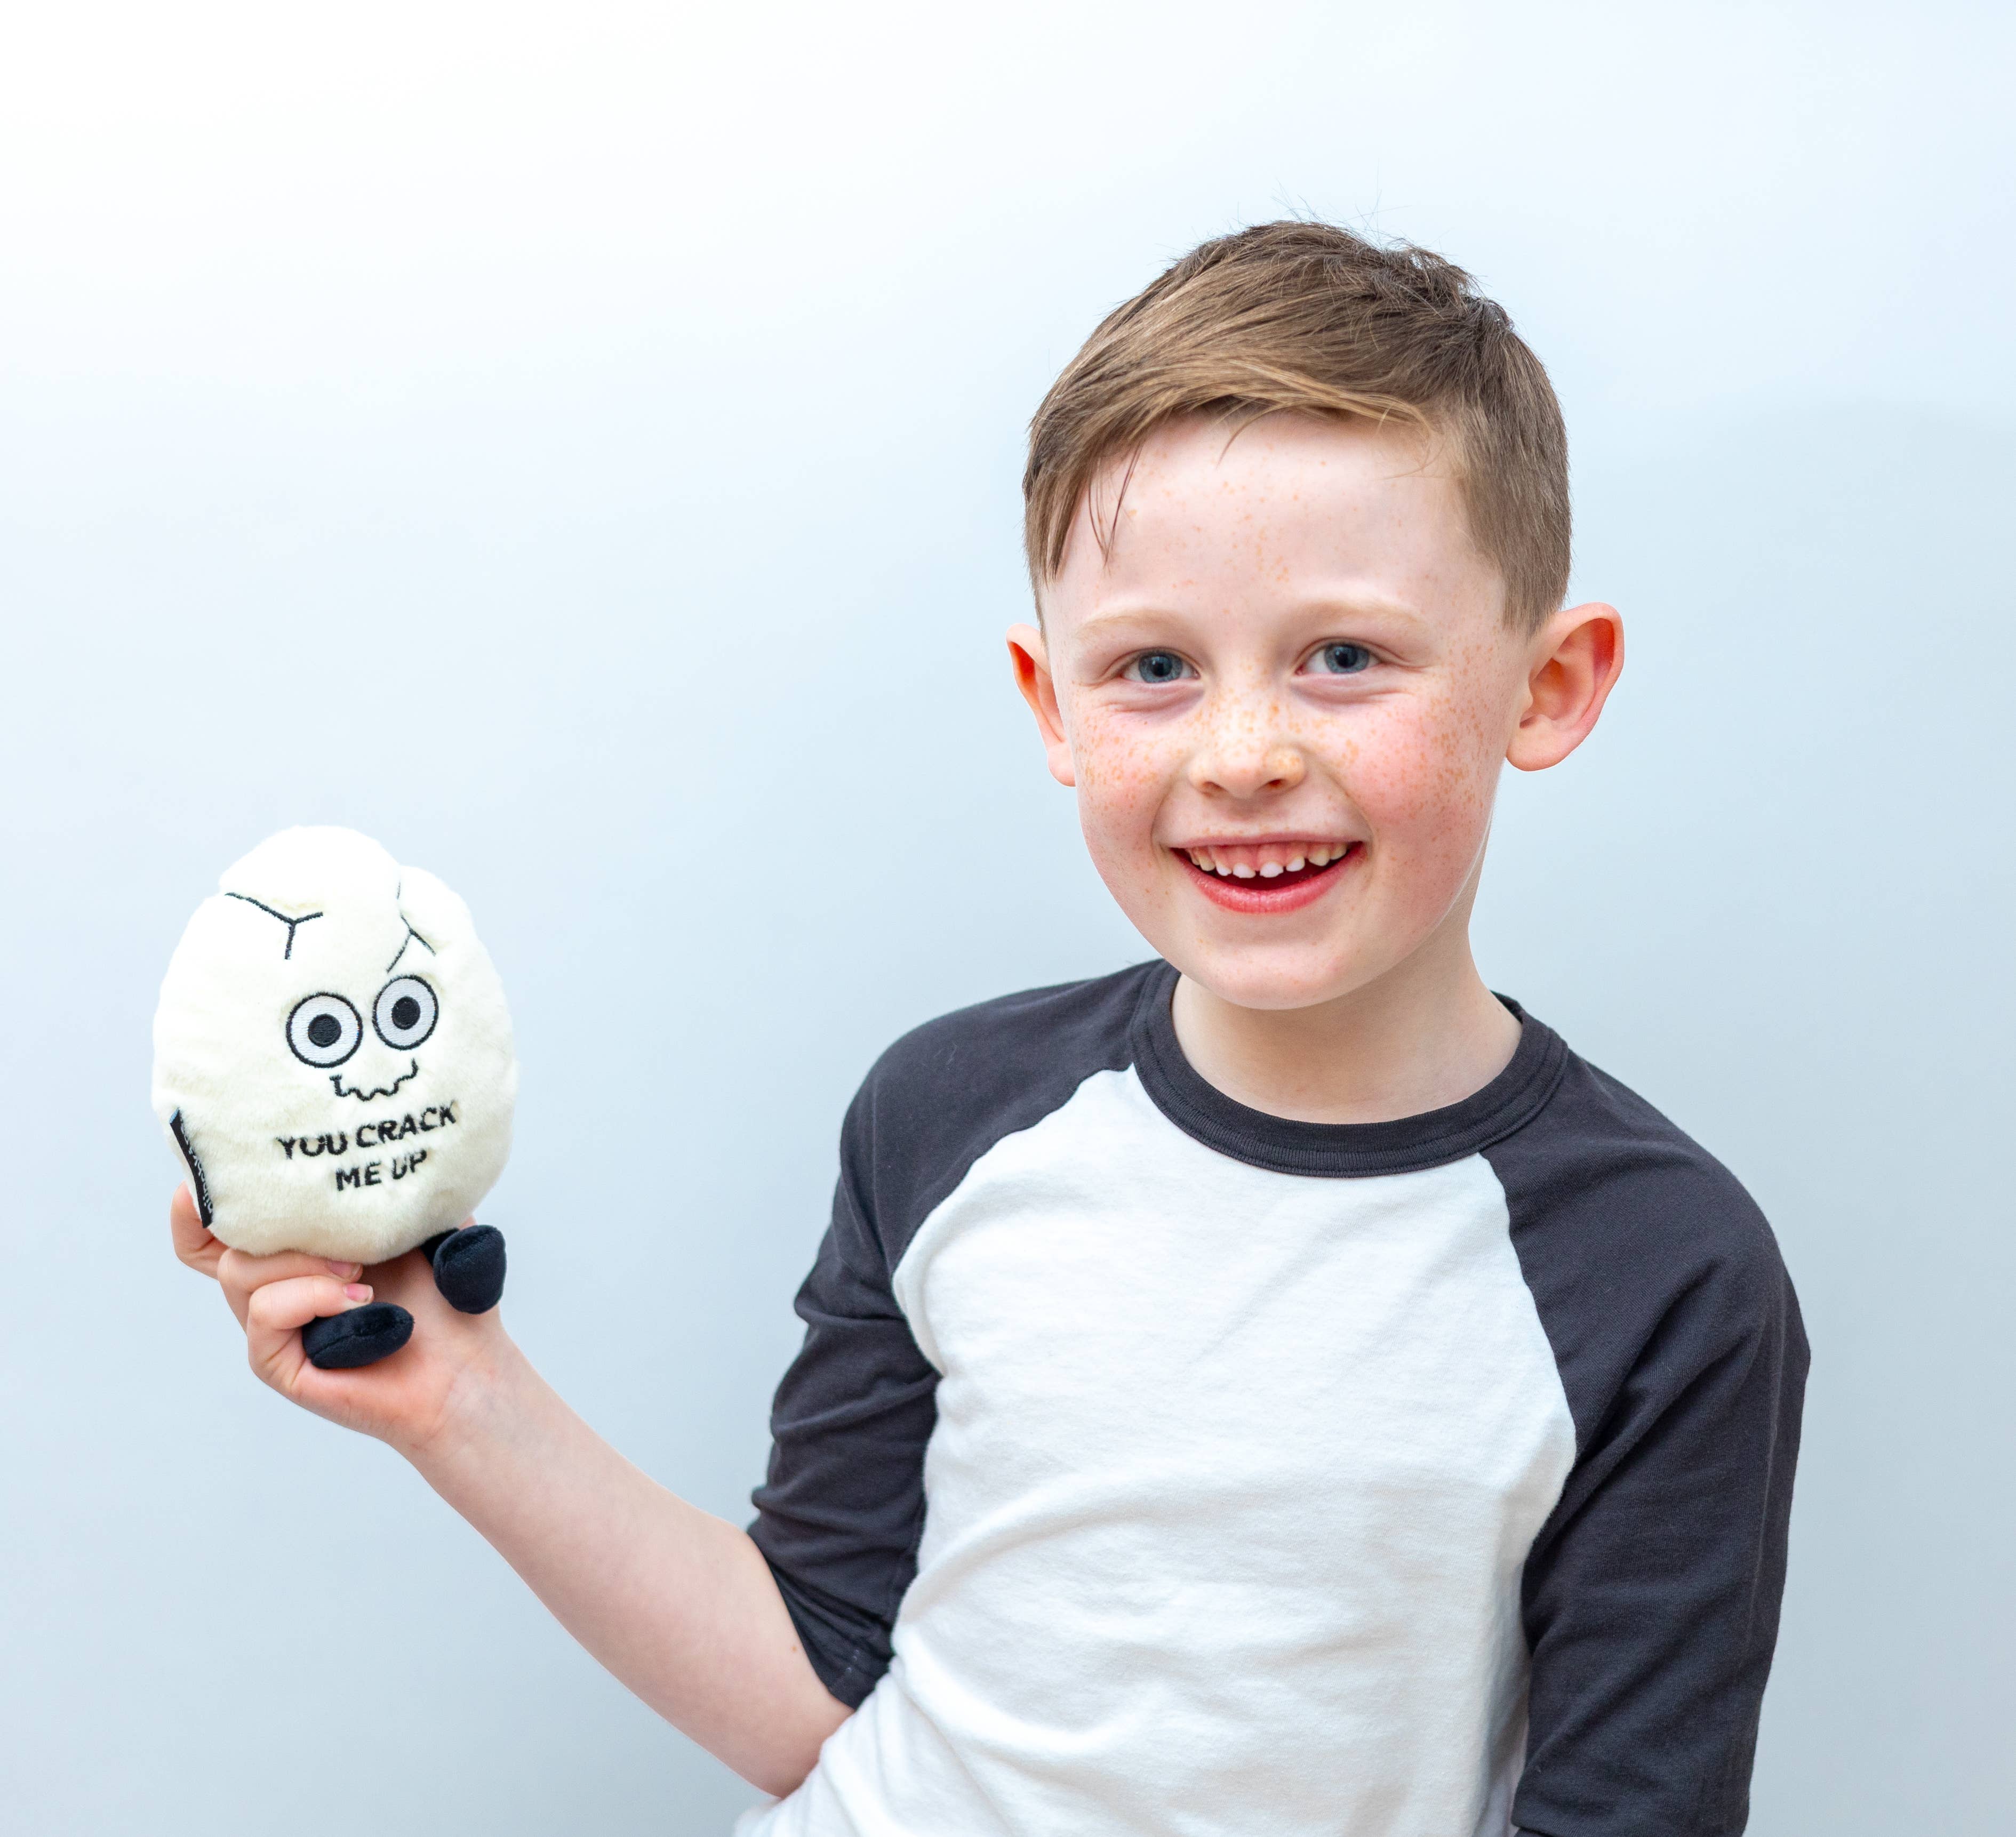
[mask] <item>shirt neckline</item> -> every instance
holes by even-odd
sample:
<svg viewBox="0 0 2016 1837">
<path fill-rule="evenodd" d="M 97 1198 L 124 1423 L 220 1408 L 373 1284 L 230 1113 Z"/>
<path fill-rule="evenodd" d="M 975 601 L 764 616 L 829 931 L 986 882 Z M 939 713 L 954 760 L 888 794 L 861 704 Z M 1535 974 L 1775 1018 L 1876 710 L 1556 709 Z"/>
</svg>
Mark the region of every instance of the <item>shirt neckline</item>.
<svg viewBox="0 0 2016 1837">
<path fill-rule="evenodd" d="M 1323 1177 L 1360 1177 L 1418 1171 L 1466 1158 L 1521 1128 L 1546 1104 L 1567 1068 L 1568 1048 L 1561 1037 L 1506 996 L 1497 997 L 1521 1023 L 1521 1037 L 1510 1062 L 1489 1084 L 1453 1105 L 1407 1117 L 1371 1123 L 1324 1123 L 1281 1118 L 1244 1105 L 1211 1086 L 1186 1059 L 1175 1035 L 1171 1003 L 1179 972 L 1165 961 L 1148 966 L 1129 1029 L 1136 1069 L 1152 1102 L 1175 1127 L 1210 1149 L 1244 1163 L 1276 1172 Z"/>
</svg>

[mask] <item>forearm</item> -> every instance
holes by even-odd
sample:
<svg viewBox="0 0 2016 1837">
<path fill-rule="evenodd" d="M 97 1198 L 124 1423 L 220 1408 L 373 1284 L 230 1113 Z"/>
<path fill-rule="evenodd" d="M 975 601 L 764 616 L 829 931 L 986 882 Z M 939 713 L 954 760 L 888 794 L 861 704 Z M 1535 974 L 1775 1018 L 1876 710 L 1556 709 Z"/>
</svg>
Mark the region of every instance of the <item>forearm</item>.
<svg viewBox="0 0 2016 1837">
<path fill-rule="evenodd" d="M 808 1663 L 765 1559 L 743 1531 L 681 1501 L 617 1454 L 575 1415 L 502 1336 L 494 1364 L 465 1386 L 441 1433 L 423 1447 L 405 1451 L 424 1478 L 500 1552 L 565 1627 L 610 1671 L 660 1713 L 753 1783 L 779 1795 L 793 1789 L 813 1765 L 820 1744 L 848 1713 L 824 1688 Z"/>
</svg>

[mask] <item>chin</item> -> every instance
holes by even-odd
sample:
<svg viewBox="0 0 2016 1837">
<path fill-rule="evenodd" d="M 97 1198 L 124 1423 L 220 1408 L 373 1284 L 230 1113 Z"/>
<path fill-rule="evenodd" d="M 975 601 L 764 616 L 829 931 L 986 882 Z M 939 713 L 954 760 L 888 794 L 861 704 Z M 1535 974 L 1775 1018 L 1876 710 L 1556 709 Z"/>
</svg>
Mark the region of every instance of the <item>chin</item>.
<svg viewBox="0 0 2016 1837">
<path fill-rule="evenodd" d="M 1348 960 L 1340 962 L 1334 951 L 1316 952 L 1287 947 L 1218 946 L 1164 953 L 1189 980 L 1229 1005 L 1260 1011 L 1287 1011 L 1317 1006 L 1348 996 L 1376 978 L 1378 970 Z"/>
</svg>

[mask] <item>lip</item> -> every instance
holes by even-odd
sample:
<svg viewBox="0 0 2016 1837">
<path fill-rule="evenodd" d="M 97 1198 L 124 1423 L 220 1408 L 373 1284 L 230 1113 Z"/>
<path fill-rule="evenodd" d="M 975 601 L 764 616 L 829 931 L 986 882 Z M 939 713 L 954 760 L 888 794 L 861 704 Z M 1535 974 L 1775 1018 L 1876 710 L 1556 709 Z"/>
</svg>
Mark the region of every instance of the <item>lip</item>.
<svg viewBox="0 0 2016 1837">
<path fill-rule="evenodd" d="M 1224 910 L 1248 915 L 1280 915 L 1298 911 L 1320 900 L 1363 857 L 1364 844 L 1354 840 L 1342 857 L 1322 868 L 1309 870 L 1292 877 L 1243 879 L 1223 876 L 1197 867 L 1181 849 L 1171 850 L 1179 866 L 1206 898 Z"/>
</svg>

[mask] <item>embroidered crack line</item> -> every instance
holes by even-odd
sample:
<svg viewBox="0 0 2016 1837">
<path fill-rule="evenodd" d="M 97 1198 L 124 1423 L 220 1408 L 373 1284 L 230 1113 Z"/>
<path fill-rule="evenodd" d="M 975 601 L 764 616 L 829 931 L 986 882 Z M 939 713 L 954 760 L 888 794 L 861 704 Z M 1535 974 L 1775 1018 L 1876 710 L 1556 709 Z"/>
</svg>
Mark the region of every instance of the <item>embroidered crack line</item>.
<svg viewBox="0 0 2016 1837">
<path fill-rule="evenodd" d="M 387 972 L 395 967 L 412 942 L 417 941 L 429 951 L 430 954 L 439 954 L 434 946 L 413 927 L 402 911 L 398 914 L 406 929 L 407 935 L 394 958 L 386 967 Z"/>
<path fill-rule="evenodd" d="M 225 896 L 251 904 L 275 918 L 287 927 L 287 937 L 283 960 L 290 960 L 296 929 L 301 925 L 326 915 L 321 911 L 315 911 L 296 918 L 291 918 L 251 896 L 227 891 Z"/>
</svg>

